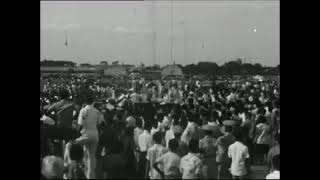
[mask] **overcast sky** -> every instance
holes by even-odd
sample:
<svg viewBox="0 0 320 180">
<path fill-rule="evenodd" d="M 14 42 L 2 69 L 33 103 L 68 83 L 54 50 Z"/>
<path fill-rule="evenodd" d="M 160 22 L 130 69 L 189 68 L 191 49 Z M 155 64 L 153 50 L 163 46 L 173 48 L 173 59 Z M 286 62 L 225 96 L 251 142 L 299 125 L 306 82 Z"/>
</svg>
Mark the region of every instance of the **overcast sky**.
<svg viewBox="0 0 320 180">
<path fill-rule="evenodd" d="M 126 2 L 104 1 L 89 2 L 83 1 L 41 1 L 41 59 L 64 60 L 70 60 L 80 63 L 97 63 L 104 59 L 110 63 L 116 60 L 130 64 L 136 64 L 143 62 L 148 65 L 156 63 L 162 65 L 171 64 L 171 17 L 173 22 L 173 61 L 182 65 L 204 61 L 212 61 L 220 65 L 227 61 L 237 58 L 247 59 L 248 62 L 271 66 L 279 65 L 279 1 L 260 1 L 253 0 L 249 1 L 173 1 L 173 7 L 171 1 L 136 1 Z M 67 34 L 68 46 L 65 46 L 65 34 Z M 174 14 L 171 16 L 171 6 Z"/>
</svg>

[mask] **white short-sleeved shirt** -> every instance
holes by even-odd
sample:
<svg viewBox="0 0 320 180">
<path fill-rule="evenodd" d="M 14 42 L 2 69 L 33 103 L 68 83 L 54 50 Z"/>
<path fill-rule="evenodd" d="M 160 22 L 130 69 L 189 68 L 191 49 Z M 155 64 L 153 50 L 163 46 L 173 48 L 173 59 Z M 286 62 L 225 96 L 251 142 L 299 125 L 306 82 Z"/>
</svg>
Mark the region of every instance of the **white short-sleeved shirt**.
<svg viewBox="0 0 320 180">
<path fill-rule="evenodd" d="M 138 143 L 139 147 L 141 152 L 145 152 L 149 150 L 148 149 L 152 146 L 153 138 L 152 140 L 152 135 L 146 130 L 144 130 L 142 134 L 139 136 Z"/>
<path fill-rule="evenodd" d="M 167 149 L 169 146 L 169 141 L 172 139 L 174 139 L 174 133 L 171 127 L 168 131 L 166 131 L 165 137 L 166 145 Z"/>
<path fill-rule="evenodd" d="M 149 161 L 150 165 L 150 169 L 149 173 L 150 179 L 161 179 L 161 175 L 153 168 L 153 165 L 161 156 L 167 152 L 167 150 L 166 148 L 159 144 L 154 144 L 147 152 L 146 160 L 147 159 Z"/>
<path fill-rule="evenodd" d="M 163 155 L 156 161 L 160 163 L 160 169 L 162 166 L 163 171 L 165 175 L 176 175 L 180 173 L 179 170 L 180 163 L 180 159 L 181 159 L 177 154 L 170 151 Z"/>
<path fill-rule="evenodd" d="M 248 150 L 247 146 L 238 141 L 236 141 L 236 142 L 230 145 L 228 151 L 228 157 L 232 159 L 231 168 L 231 174 L 235 176 L 242 176 L 247 174 L 247 171 L 245 161 L 249 156 Z"/>
<path fill-rule="evenodd" d="M 86 136 L 98 138 L 98 135 L 97 124 L 103 121 L 103 115 L 95 108 L 91 105 L 86 105 L 85 107 L 81 109 L 78 118 L 78 124 L 83 126 L 81 133 L 84 136 Z"/>
<path fill-rule="evenodd" d="M 143 130 L 141 128 L 137 127 L 134 129 L 134 141 L 136 146 L 138 147 L 139 145 L 138 141 L 139 143 L 139 137 L 143 132 Z"/>
<path fill-rule="evenodd" d="M 188 154 L 183 157 L 182 158 L 180 162 L 180 171 L 182 174 L 182 179 L 196 179 L 197 175 L 196 175 L 198 172 L 200 167 L 201 161 L 199 157 L 196 154 L 192 153 L 189 152 Z"/>
<path fill-rule="evenodd" d="M 266 179 L 280 179 L 280 171 L 275 171 L 277 170 L 274 171 L 266 176 Z"/>
</svg>

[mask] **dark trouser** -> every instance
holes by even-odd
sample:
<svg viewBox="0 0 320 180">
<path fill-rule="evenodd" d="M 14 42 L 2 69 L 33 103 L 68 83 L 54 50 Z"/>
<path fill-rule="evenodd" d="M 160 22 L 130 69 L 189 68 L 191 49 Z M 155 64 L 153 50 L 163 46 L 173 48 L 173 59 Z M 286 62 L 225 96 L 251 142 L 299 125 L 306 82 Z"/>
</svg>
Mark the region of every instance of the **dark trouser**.
<svg viewBox="0 0 320 180">
<path fill-rule="evenodd" d="M 232 179 L 244 179 L 244 176 L 232 176 Z"/>
<path fill-rule="evenodd" d="M 143 179 L 145 178 L 146 164 L 147 163 L 146 158 L 147 153 L 146 151 L 144 152 L 140 152 L 139 156 L 138 169 L 138 177 Z"/>
<path fill-rule="evenodd" d="M 222 164 L 218 166 L 218 179 L 232 179 L 232 176 L 229 170 L 230 166 L 229 164 Z"/>
</svg>

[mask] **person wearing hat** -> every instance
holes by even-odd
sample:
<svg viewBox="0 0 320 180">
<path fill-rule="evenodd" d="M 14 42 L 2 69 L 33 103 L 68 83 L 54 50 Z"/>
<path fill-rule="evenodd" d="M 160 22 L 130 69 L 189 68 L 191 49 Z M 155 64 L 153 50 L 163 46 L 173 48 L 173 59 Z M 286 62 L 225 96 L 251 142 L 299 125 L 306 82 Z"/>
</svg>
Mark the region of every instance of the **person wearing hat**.
<svg viewBox="0 0 320 180">
<path fill-rule="evenodd" d="M 230 173 L 229 169 L 231 165 L 231 161 L 228 157 L 228 150 L 229 146 L 235 142 L 235 138 L 233 134 L 231 133 L 235 122 L 231 120 L 225 120 L 224 122 L 223 120 L 224 130 L 224 135 L 219 137 L 216 144 L 218 149 L 217 151 L 216 160 L 218 164 L 218 179 L 231 179 L 232 177 L 232 175 Z"/>
<path fill-rule="evenodd" d="M 217 139 L 213 137 L 213 132 L 215 129 L 215 127 L 211 125 L 207 125 L 209 124 L 205 125 L 202 128 L 204 132 L 204 138 L 200 139 L 199 144 L 199 148 L 202 149 L 206 149 L 207 147 L 212 145 L 215 146 L 216 144 Z"/>
</svg>

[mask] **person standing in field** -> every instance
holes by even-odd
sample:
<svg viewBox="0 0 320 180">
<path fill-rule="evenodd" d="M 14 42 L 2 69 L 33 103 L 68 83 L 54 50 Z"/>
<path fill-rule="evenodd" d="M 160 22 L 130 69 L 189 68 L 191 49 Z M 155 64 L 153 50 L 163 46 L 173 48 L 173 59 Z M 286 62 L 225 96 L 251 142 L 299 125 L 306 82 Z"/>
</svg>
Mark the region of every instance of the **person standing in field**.
<svg viewBox="0 0 320 180">
<path fill-rule="evenodd" d="M 85 149 L 85 154 L 87 158 L 86 160 L 86 164 L 87 170 L 86 175 L 88 179 L 94 179 L 95 177 L 96 163 L 96 151 L 99 138 L 98 139 L 99 136 L 97 128 L 97 124 L 98 124 L 103 121 L 103 117 L 101 113 L 97 109 L 92 106 L 94 99 L 92 96 L 88 95 L 86 99 L 86 103 L 87 105 L 83 107 L 80 111 L 78 119 L 78 125 L 80 125 L 81 133 L 81 137 L 80 137 L 76 139 L 76 143 L 83 145 L 84 145 Z"/>
</svg>

